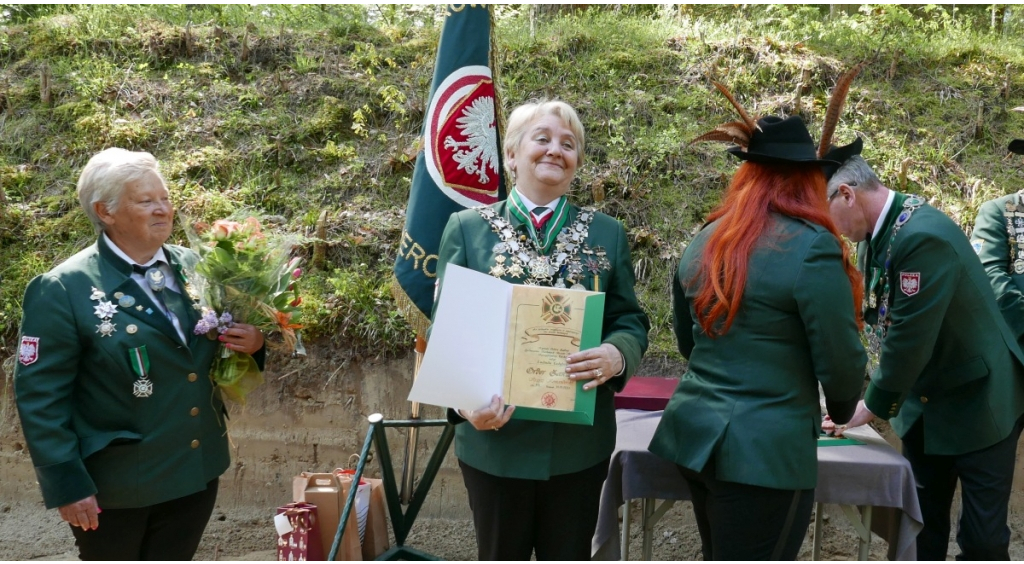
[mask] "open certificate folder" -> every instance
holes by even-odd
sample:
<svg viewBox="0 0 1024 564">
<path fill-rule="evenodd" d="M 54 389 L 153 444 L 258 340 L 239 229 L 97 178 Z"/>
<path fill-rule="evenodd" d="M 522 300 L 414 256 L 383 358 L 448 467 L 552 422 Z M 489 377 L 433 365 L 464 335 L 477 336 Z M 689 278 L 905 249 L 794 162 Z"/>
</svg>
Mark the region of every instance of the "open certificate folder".
<svg viewBox="0 0 1024 564">
<path fill-rule="evenodd" d="M 600 345 L 605 295 L 601 293 L 548 287 L 516 285 L 451 263 L 447 268 L 426 352 L 408 399 L 412 401 L 466 410 L 477 410 L 489 405 L 493 395 L 501 395 L 506 404 L 517 406 L 512 418 L 593 425 L 596 390 L 582 391 L 583 381 L 570 381 L 564 371 L 568 354 Z"/>
</svg>

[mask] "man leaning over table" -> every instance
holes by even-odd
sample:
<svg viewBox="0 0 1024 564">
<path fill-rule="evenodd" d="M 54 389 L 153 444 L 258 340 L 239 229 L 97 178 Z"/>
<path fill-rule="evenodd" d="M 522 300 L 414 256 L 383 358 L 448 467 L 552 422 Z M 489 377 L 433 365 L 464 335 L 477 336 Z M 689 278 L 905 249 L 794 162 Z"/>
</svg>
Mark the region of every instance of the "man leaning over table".
<svg viewBox="0 0 1024 564">
<path fill-rule="evenodd" d="M 1007 526 L 1007 509 L 1024 404 L 1024 356 L 997 305 L 984 270 L 967 237 L 951 219 L 916 196 L 898 193 L 884 186 L 859 154 L 863 143 L 857 142 L 829 153 L 832 160 L 843 163 L 828 182 L 829 210 L 841 233 L 858 244 L 858 262 L 866 284 L 864 309 L 870 347 L 879 353 L 879 363 L 849 427 L 865 424 L 877 416 L 888 420 L 903 442 L 903 453 L 914 471 L 924 526 L 916 541 L 919 560 L 945 560 L 949 538 L 951 506 L 958 480 L 962 491 L 962 506 L 957 536 L 961 560 L 1008 560 L 1010 532 Z"/>
</svg>

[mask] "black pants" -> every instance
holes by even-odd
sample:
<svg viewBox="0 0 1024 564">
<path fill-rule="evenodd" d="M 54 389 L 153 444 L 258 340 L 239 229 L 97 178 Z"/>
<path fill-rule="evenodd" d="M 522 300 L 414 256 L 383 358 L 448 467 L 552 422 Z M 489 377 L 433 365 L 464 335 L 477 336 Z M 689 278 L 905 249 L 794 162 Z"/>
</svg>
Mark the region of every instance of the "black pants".
<svg viewBox="0 0 1024 564">
<path fill-rule="evenodd" d="M 214 507 L 218 489 L 219 478 L 208 483 L 206 490 L 177 499 L 146 507 L 125 509 L 103 509 L 99 516 L 99 528 L 87 532 L 77 527 L 71 527 L 79 550 L 79 558 L 84 561 L 107 560 L 162 560 L 183 561 L 192 560 Z"/>
<path fill-rule="evenodd" d="M 960 481 L 962 502 L 957 538 L 961 553 L 956 559 L 969 560 L 1009 560 L 1008 548 L 1011 535 L 1007 523 L 1009 497 L 1011 493 L 1017 444 L 1024 421 L 1022 417 L 1008 437 L 990 447 L 962 455 L 950 456 L 929 455 L 924 453 L 923 423 L 919 420 L 902 439 L 904 456 L 910 463 L 915 476 L 924 526 L 917 538 L 917 560 L 946 560 L 951 525 L 950 512 L 957 482 Z"/>
<path fill-rule="evenodd" d="M 809 525 L 814 499 L 814 489 L 798 490 L 782 490 L 719 480 L 715 478 L 712 463 L 700 473 L 678 466 L 690 487 L 695 515 L 702 542 L 703 560 L 795 560 L 797 556 Z"/>
<path fill-rule="evenodd" d="M 479 560 L 510 560 L 529 561 L 535 549 L 537 560 L 590 560 L 592 541 L 597 521 L 601 489 L 607 474 L 609 459 L 594 466 L 576 473 L 554 476 L 547 480 L 533 480 L 497 477 L 459 462 L 467 489 L 477 538 Z"/>
</svg>

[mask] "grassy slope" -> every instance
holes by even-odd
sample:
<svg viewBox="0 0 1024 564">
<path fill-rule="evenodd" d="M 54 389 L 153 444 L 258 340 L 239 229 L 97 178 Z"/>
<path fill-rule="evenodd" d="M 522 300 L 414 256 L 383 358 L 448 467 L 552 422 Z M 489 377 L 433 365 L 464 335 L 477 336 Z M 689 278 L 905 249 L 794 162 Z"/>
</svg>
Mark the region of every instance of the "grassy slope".
<svg viewBox="0 0 1024 564">
<path fill-rule="evenodd" d="M 153 7 L 85 6 L 6 27 L 0 41 L 0 178 L 7 205 L 0 211 L 0 343 L 13 355 L 22 292 L 27 281 L 90 242 L 93 236 L 73 194 L 78 171 L 95 151 L 113 145 L 153 152 L 160 160 L 180 213 L 207 220 L 246 210 L 268 216 L 285 230 L 310 235 L 321 211 L 327 210 L 327 267 L 307 277 L 304 303 L 309 338 L 364 354 L 387 354 L 406 349 L 412 335 L 393 309 L 386 285 L 400 233 L 439 29 L 428 7 L 368 14 L 360 7 Z M 576 203 L 596 204 L 625 222 L 633 238 L 639 293 L 653 320 L 652 353 L 672 354 L 668 282 L 682 246 L 717 201 L 734 167 L 719 144 L 687 147 L 684 140 L 734 117 L 726 101 L 710 89 L 709 73 L 730 86 L 752 114 L 794 113 L 796 83 L 808 72 L 800 109 L 816 134 L 834 78 L 858 60 L 873 59 L 854 86 L 836 139 L 844 144 L 860 133 L 866 140 L 866 154 L 890 186 L 922 194 L 968 228 L 981 201 L 1024 186 L 1022 160 L 1004 158 L 1007 141 L 1024 135 L 1024 114 L 1007 111 L 1024 103 L 1024 50 L 1019 43 L 971 31 L 943 12 L 922 17 L 893 6 L 827 19 L 817 7 L 728 7 L 671 14 L 543 16 L 531 38 L 529 19 L 506 7 L 498 13 L 498 79 L 506 109 L 535 96 L 558 96 L 577 107 L 588 131 L 588 159 L 571 191 Z M 1010 98 L 1001 92 L 1009 76 Z"/>
</svg>

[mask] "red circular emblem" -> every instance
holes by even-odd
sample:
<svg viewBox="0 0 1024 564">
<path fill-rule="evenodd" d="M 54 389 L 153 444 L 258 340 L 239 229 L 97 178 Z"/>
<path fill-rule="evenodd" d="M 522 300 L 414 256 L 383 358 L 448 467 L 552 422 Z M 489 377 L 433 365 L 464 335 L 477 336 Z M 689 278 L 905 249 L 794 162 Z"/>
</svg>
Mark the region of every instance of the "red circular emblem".
<svg viewBox="0 0 1024 564">
<path fill-rule="evenodd" d="M 548 392 L 543 395 L 541 399 L 542 399 L 542 406 L 549 408 L 553 407 L 556 403 L 557 397 L 554 393 Z"/>
<path fill-rule="evenodd" d="M 463 207 L 473 207 L 497 202 L 499 189 L 499 160 L 495 105 L 495 92 L 490 68 L 483 66 L 466 66 L 454 71 L 437 87 L 430 101 L 424 125 L 424 157 L 428 172 L 436 184 L 446 196 Z"/>
</svg>

